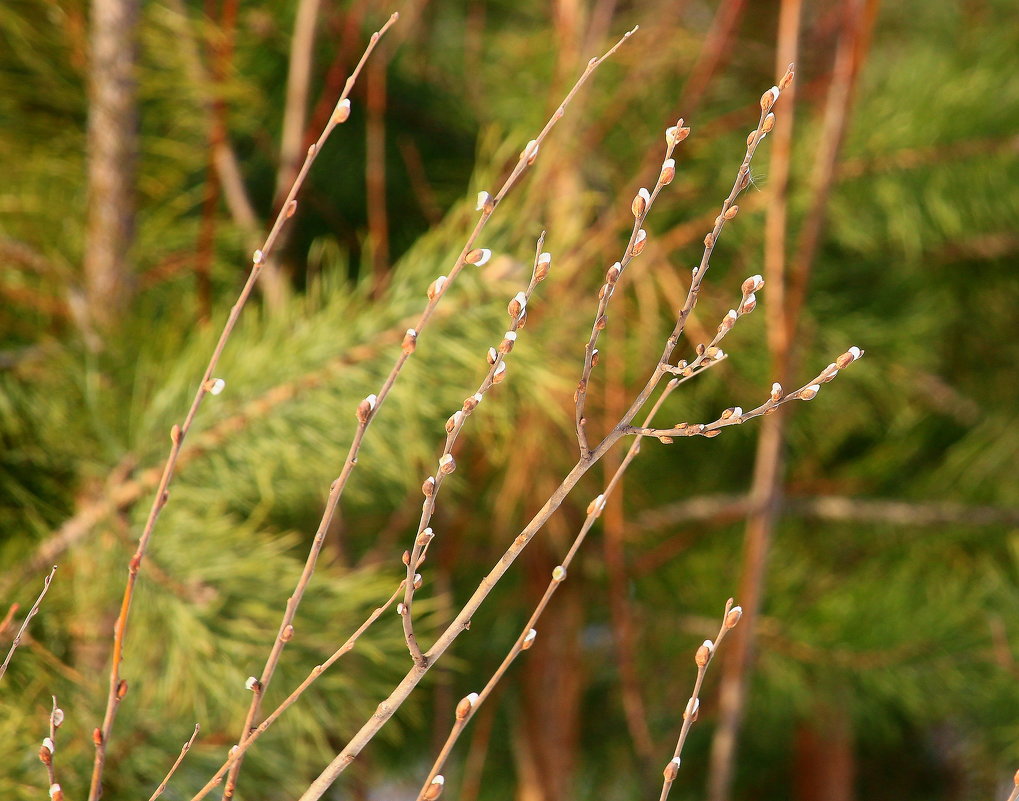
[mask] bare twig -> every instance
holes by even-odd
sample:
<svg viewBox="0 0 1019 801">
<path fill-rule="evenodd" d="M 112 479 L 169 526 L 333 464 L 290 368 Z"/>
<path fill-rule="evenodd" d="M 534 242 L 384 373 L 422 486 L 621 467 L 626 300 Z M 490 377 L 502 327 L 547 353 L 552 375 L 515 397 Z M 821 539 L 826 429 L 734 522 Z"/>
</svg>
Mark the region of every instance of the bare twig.
<svg viewBox="0 0 1019 801">
<path fill-rule="evenodd" d="M 619 485 L 626 470 L 639 452 L 641 439 L 636 438 L 607 484 L 603 492 L 588 504 L 586 518 L 563 560 L 555 569 L 545 591 L 514 644 L 480 693 L 468 694 L 457 706 L 454 724 L 419 793 L 418 800 L 425 801 L 430 788 L 435 784 L 447 759 L 466 725 L 494 690 L 521 651 L 529 649 L 537 636 L 536 626 L 559 586 L 565 579 L 570 566 L 592 527 L 604 510 L 606 500 Z M 650 422 L 676 387 L 722 360 L 706 361 L 701 368 L 681 378 L 672 379 L 649 411 L 646 423 Z"/>
<path fill-rule="evenodd" d="M 698 717 L 700 703 L 699 696 L 706 673 L 707 667 L 727 633 L 737 625 L 742 614 L 742 608 L 734 605 L 731 597 L 726 603 L 721 625 L 714 641 L 705 640 L 696 652 L 695 659 L 697 671 L 694 687 L 683 713 L 683 721 L 673 757 L 664 770 L 664 781 L 659 801 L 666 801 L 681 765 L 681 754 L 690 729 Z"/>
<path fill-rule="evenodd" d="M 447 435 L 435 475 L 427 477 L 421 486 L 425 498 L 412 549 L 403 556 L 408 570 L 404 585 L 405 595 L 399 609 L 402 619 L 405 640 L 413 660 L 419 664 L 424 660 L 413 629 L 412 607 L 415 590 L 421 586 L 421 576 L 415 573 L 424 560 L 429 546 L 434 536 L 430 524 L 444 479 L 455 470 L 456 465 L 452 449 L 467 419 L 482 401 L 491 387 L 505 379 L 507 371 L 506 357 L 513 349 L 519 330 L 526 320 L 528 303 L 535 288 L 549 274 L 551 255 L 542 251 L 545 235 L 543 231 L 537 242 L 531 278 L 525 290 L 512 297 L 508 306 L 511 322 L 498 347 L 489 349 L 487 356 L 489 368 L 476 392 L 465 400 L 461 409 L 451 416 L 445 426 Z M 478 257 L 488 260 L 488 254 Z"/>
<path fill-rule="evenodd" d="M 44 580 L 44 586 L 39 595 L 27 614 L 19 630 L 13 640 L 8 653 L 2 664 L 0 664 L 0 679 L 2 679 L 13 657 L 14 653 L 28 629 L 30 621 L 38 611 L 43 599 L 47 593 L 57 568 L 55 564 L 48 575 Z M 5 620 L 5 626 L 10 617 L 18 607 L 12 606 L 11 610 Z"/>
<path fill-rule="evenodd" d="M 88 801 L 97 801 L 101 794 L 103 770 L 108 743 L 120 701 L 126 695 L 128 687 L 120 672 L 128 620 L 138 574 L 160 513 L 168 498 L 168 490 L 184 440 L 205 397 L 210 392 L 218 395 L 226 382 L 213 376 L 227 342 L 283 227 L 296 209 L 296 198 L 317 155 L 334 128 L 349 116 L 349 93 L 358 73 L 357 69 L 348 80 L 334 112 L 315 145 L 309 148 L 305 161 L 262 247 L 254 252 L 252 268 L 245 284 L 229 315 L 204 373 L 184 422 L 171 428 L 171 447 L 147 521 L 139 540 L 137 549 L 129 564 L 128 576 L 120 612 L 115 626 L 113 652 L 106 712 L 102 724 L 93 734 L 96 750 Z M 368 57 L 381 36 L 399 18 L 394 14 L 378 33 L 373 35 L 362 61 Z"/>
<path fill-rule="evenodd" d="M 57 698 L 52 695 L 52 706 L 49 718 L 49 735 L 43 739 L 39 752 L 39 759 L 47 767 L 49 794 L 51 801 L 63 801 L 64 796 L 60 785 L 57 780 L 55 765 L 56 733 L 64 719 L 64 711 L 57 706 Z"/>
<path fill-rule="evenodd" d="M 389 599 L 373 611 L 355 632 L 326 660 L 322 664 L 315 666 L 302 683 L 255 728 L 247 736 L 241 743 L 232 747 L 228 758 L 201 790 L 192 797 L 191 801 L 199 801 L 218 785 L 227 772 L 283 713 L 298 700 L 317 678 L 343 656 L 354 648 L 358 640 L 365 632 L 396 600 L 403 591 L 402 582 Z M 258 682 L 249 678 L 250 689 L 260 696 L 265 692 Z"/>
<path fill-rule="evenodd" d="M 192 734 L 188 740 L 184 743 L 178 756 L 166 775 L 163 780 L 150 797 L 148 801 L 155 801 L 165 790 L 170 780 L 182 762 L 198 736 L 201 727 L 196 723 Z"/>
<path fill-rule="evenodd" d="M 288 601 L 279 632 L 260 679 L 263 687 L 268 685 L 286 641 L 280 638 L 291 623 L 312 575 L 328 529 L 343 492 L 357 462 L 357 457 L 366 432 L 398 378 L 403 367 L 415 349 L 418 337 L 427 325 L 440 301 L 465 266 L 488 258 L 487 250 L 473 247 L 495 209 L 525 171 L 537 158 L 541 144 L 564 114 L 566 107 L 601 62 L 615 52 L 637 28 L 633 28 L 601 57 L 592 59 L 579 79 L 536 138 L 525 146 L 516 164 L 494 197 L 485 192 L 479 194 L 478 210 L 482 213 L 448 276 L 440 276 L 427 288 L 428 301 L 415 328 L 408 329 L 401 352 L 389 374 L 376 394 L 369 395 L 359 406 L 357 411 L 358 425 L 340 475 L 333 481 L 322 518 L 312 544 L 304 569 L 293 594 Z M 262 694 L 255 693 L 245 724 L 242 740 L 251 729 L 257 716 Z M 240 766 L 239 760 L 228 778 L 223 797 L 228 799 L 233 793 L 236 773 Z M 423 673 L 427 669 L 426 655 L 422 655 L 416 666 Z"/>
<path fill-rule="evenodd" d="M 590 450 L 586 428 L 585 407 L 588 385 L 593 367 L 597 364 L 598 358 L 597 342 L 600 334 L 607 324 L 606 312 L 617 282 L 630 261 L 642 252 L 646 244 L 647 234 L 641 226 L 662 189 L 671 183 L 675 175 L 675 162 L 672 157 L 675 147 L 689 135 L 690 129 L 684 126 L 684 120 L 680 118 L 676 125 L 666 131 L 666 152 L 660 173 L 653 190 L 649 193 L 646 188 L 641 187 L 630 205 L 634 218 L 630 236 L 621 258 L 609 267 L 606 273 L 605 281 L 598 294 L 598 302 L 589 339 L 586 345 L 582 373 L 575 395 L 575 423 L 581 459 L 589 458 Z"/>
</svg>

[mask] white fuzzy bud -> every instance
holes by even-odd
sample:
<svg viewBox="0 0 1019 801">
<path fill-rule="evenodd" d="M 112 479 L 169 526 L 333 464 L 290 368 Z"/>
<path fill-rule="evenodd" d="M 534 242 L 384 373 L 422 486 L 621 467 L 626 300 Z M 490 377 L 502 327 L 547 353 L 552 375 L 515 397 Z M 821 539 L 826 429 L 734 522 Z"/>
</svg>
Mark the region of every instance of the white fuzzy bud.
<svg viewBox="0 0 1019 801">
<path fill-rule="evenodd" d="M 55 744 L 50 737 L 45 737 L 42 742 L 42 748 L 48 750 L 51 754 L 55 752 Z"/>
<path fill-rule="evenodd" d="M 480 191 L 477 196 L 476 210 L 480 211 L 484 209 L 486 205 L 488 205 L 491 200 L 491 195 L 486 191 Z"/>
<path fill-rule="evenodd" d="M 226 385 L 225 379 L 220 378 L 214 378 L 208 385 L 208 390 L 210 394 L 215 395 L 221 394 Z"/>
</svg>

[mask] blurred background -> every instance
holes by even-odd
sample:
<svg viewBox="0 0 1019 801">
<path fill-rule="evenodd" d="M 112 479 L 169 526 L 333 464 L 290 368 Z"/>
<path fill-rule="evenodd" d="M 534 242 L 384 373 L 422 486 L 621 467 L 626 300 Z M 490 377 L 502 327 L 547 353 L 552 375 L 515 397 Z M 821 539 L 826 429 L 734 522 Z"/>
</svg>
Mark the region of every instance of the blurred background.
<svg viewBox="0 0 1019 801">
<path fill-rule="evenodd" d="M 494 259 L 457 280 L 370 432 L 267 702 L 273 706 L 393 591 L 416 528 L 421 484 L 441 450 L 444 420 L 482 380 L 485 350 L 502 338 L 506 300 L 525 286 L 538 233 L 555 258 L 509 361 L 508 377 L 469 420 L 433 523 L 436 533 L 417 606 L 427 644 L 576 461 L 572 399 L 604 269 L 620 257 L 631 228 L 630 198 L 657 179 L 666 129 L 682 115 L 694 132 L 677 150 L 677 176 L 648 217 L 648 243 L 617 291 L 588 402 L 592 436 L 611 427 L 652 370 L 759 114 L 758 99 L 795 60 L 798 78 L 777 106 L 778 126 L 760 148 L 739 216 L 723 232 L 680 359 L 710 337 L 749 274 L 767 275 L 759 309 L 726 338 L 727 359 L 672 398 L 660 421 L 715 419 L 722 407 L 759 405 L 776 379 L 797 387 L 853 344 L 868 354 L 810 402 L 706 440 L 647 441 L 539 626 L 540 635 L 473 721 L 446 770 L 446 793 L 463 801 L 656 798 L 695 675 L 693 654 L 733 595 L 747 614 L 711 667 L 673 799 L 1005 799 L 1019 763 L 1019 431 L 1016 396 L 1019 223 L 1019 27 L 1013 2 L 650 0 L 350 3 L 337 0 L 5 0 L 0 9 L 0 617 L 19 604 L 0 635 L 4 653 L 52 564 L 61 568 L 0 688 L 0 796 L 36 799 L 48 784 L 37 754 L 54 693 L 68 716 L 59 738 L 59 777 L 68 796 L 84 798 L 106 692 L 112 629 L 129 560 L 153 495 L 172 423 L 180 421 L 257 246 L 368 38 L 394 9 L 402 14 L 355 85 L 351 120 L 335 131 L 313 169 L 298 211 L 220 363 L 227 391 L 205 401 L 139 581 L 123 672 L 130 684 L 110 745 L 106 798 L 148 797 L 197 721 L 203 733 L 164 797 L 189 799 L 236 743 L 249 700 L 244 677 L 259 672 L 355 427 L 354 408 L 386 375 L 434 277 L 448 271 L 474 223 L 476 192 L 495 189 L 587 63 L 636 23 L 641 29 L 586 85 L 482 236 Z M 623 451 L 613 452 L 585 478 L 408 703 L 337 784 L 333 798 L 412 798 L 449 728 L 456 700 L 482 686 L 509 648 Z M 295 799 L 409 666 L 397 616 L 389 613 L 247 756 L 238 798 Z"/>
</svg>

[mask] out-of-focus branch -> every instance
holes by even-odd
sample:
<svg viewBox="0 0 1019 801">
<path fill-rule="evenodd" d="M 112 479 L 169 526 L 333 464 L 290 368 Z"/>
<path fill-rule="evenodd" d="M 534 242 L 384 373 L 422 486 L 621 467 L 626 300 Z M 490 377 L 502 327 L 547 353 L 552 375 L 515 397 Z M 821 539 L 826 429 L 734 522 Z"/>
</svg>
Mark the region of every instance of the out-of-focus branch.
<svg viewBox="0 0 1019 801">
<path fill-rule="evenodd" d="M 31 620 L 36 614 L 44 598 L 47 593 L 57 568 L 55 564 L 48 575 L 44 580 L 44 586 L 39 595 L 27 614 L 19 630 L 13 639 L 12 644 L 6 657 L 0 667 L 0 679 L 2 679 L 7 670 L 15 652 L 28 629 L 29 624 Z M 12 606 L 7 618 L 5 618 L 5 625 L 8 618 L 16 611 L 16 607 Z"/>
</svg>

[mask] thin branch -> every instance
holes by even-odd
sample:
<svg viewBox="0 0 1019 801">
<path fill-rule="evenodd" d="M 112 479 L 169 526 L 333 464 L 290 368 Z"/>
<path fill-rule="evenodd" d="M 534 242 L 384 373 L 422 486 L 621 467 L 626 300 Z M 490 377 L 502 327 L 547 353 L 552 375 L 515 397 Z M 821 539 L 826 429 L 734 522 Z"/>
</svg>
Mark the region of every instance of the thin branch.
<svg viewBox="0 0 1019 801">
<path fill-rule="evenodd" d="M 412 549 L 404 558 L 407 568 L 404 599 L 399 608 L 403 624 L 404 636 L 413 661 L 418 664 L 423 663 L 424 657 L 413 630 L 412 609 L 414 594 L 421 584 L 421 576 L 415 572 L 423 562 L 428 548 L 434 536 L 430 524 L 444 479 L 456 469 L 456 463 L 452 453 L 453 447 L 468 418 L 483 400 L 491 387 L 505 379 L 507 371 L 506 357 L 513 349 L 519 330 L 526 321 L 528 303 L 535 288 L 548 275 L 552 255 L 542 252 L 545 235 L 543 231 L 537 241 L 531 277 L 526 289 L 513 297 L 507 307 L 512 321 L 497 348 L 490 348 L 487 357 L 489 368 L 476 392 L 465 400 L 461 409 L 453 414 L 446 423 L 446 438 L 435 475 L 427 477 L 421 486 L 425 498 Z M 476 263 L 489 260 L 490 253 L 484 250 Z"/>
<path fill-rule="evenodd" d="M 39 752 L 39 759 L 47 767 L 48 783 L 48 791 L 51 801 L 63 801 L 64 796 L 60 785 L 57 780 L 55 765 L 56 735 L 57 731 L 64 719 L 64 711 L 57 706 L 57 698 L 52 695 L 52 706 L 49 718 L 49 736 L 43 739 Z"/>
<path fill-rule="evenodd" d="M 718 436 L 723 428 L 744 423 L 749 420 L 771 413 L 794 400 L 808 401 L 813 399 L 819 392 L 823 384 L 833 380 L 841 370 L 861 357 L 864 352 L 854 346 L 800 388 L 784 394 L 780 384 L 775 383 L 768 399 L 760 405 L 748 411 L 743 411 L 741 407 L 729 407 L 716 419 L 707 423 L 695 424 L 681 422 L 670 428 L 656 428 L 636 426 L 622 426 L 623 434 L 647 437 L 667 438 L 697 436 L 713 437 Z"/>
<path fill-rule="evenodd" d="M 377 619 L 392 605 L 403 591 L 402 581 L 389 599 L 373 611 L 355 632 L 323 663 L 314 667 L 305 680 L 254 729 L 249 734 L 241 743 L 232 747 L 228 758 L 201 790 L 192 797 L 191 801 L 199 801 L 218 785 L 228 771 L 284 712 L 298 700 L 301 696 L 315 681 L 321 675 L 338 660 L 356 646 L 358 640 Z M 249 677 L 250 689 L 260 696 L 264 693 L 264 688 L 258 685 L 257 678 L 253 683 Z"/>
<path fill-rule="evenodd" d="M 245 284 L 229 315 L 204 373 L 184 422 L 171 428 L 171 446 L 145 527 L 140 537 L 137 549 L 129 564 L 127 583 L 114 631 L 114 643 L 106 710 L 102 724 L 93 734 L 96 750 L 88 801 L 97 801 L 102 792 L 102 776 L 108 743 L 120 701 L 127 694 L 127 682 L 121 678 L 120 671 L 129 615 L 138 574 L 160 513 L 168 498 L 168 490 L 184 440 L 207 393 L 222 391 L 224 381 L 213 376 L 227 342 L 283 227 L 296 209 L 296 198 L 319 151 L 335 127 L 346 119 L 349 112 L 349 92 L 357 75 L 356 70 L 348 81 L 336 106 L 336 110 L 323 130 L 316 144 L 309 148 L 305 161 L 262 247 L 254 252 L 252 268 Z M 379 39 L 398 17 L 394 14 L 378 33 L 373 35 L 362 61 L 368 57 Z"/>
<path fill-rule="evenodd" d="M 667 129 L 665 158 L 653 190 L 649 193 L 647 189 L 642 187 L 632 201 L 631 208 L 634 218 L 631 233 L 622 257 L 607 269 L 604 283 L 598 292 L 598 302 L 589 339 L 585 346 L 585 353 L 582 374 L 574 397 L 575 405 L 575 423 L 581 459 L 589 458 L 590 450 L 586 428 L 585 408 L 587 392 L 591 373 L 598 360 L 597 342 L 601 332 L 607 325 L 607 308 L 621 274 L 632 260 L 643 251 L 648 237 L 642 226 L 646 217 L 662 189 L 671 183 L 675 175 L 675 162 L 672 157 L 675 147 L 689 135 L 690 129 L 684 126 L 684 119 L 679 119 L 675 126 Z"/>
<path fill-rule="evenodd" d="M 182 762 L 198 736 L 201 727 L 196 722 L 192 735 L 183 745 L 179 755 L 160 784 L 149 798 L 149 801 L 155 801 L 165 790 L 171 778 Z"/>
<path fill-rule="evenodd" d="M 704 248 L 700 262 L 693 270 L 691 283 L 686 300 L 678 315 L 674 330 L 666 342 L 662 355 L 652 374 L 620 422 L 621 426 L 628 425 L 647 401 L 654 389 L 665 374 L 670 371 L 670 361 L 674 350 L 685 329 L 686 322 L 696 305 L 704 278 L 709 268 L 711 255 L 726 222 L 735 218 L 739 210 L 735 202 L 740 193 L 750 184 L 750 166 L 754 155 L 760 143 L 775 125 L 775 116 L 772 111 L 784 88 L 792 82 L 793 75 L 791 67 L 780 82 L 762 95 L 760 103 L 761 113 L 757 127 L 748 135 L 746 151 L 732 188 L 715 219 L 713 229 L 704 237 Z"/>
<path fill-rule="evenodd" d="M 782 91 L 777 85 L 761 97 L 761 113 L 757 128 L 748 135 L 747 151 L 731 192 L 715 222 L 715 228 L 705 239 L 705 251 L 699 267 L 695 270 L 690 292 L 654 373 L 622 419 L 591 452 L 589 459 L 580 459 L 487 574 L 458 614 L 425 654 L 421 662 L 415 664 L 369 719 L 302 795 L 301 801 L 317 801 L 328 789 L 409 696 L 431 666 L 469 625 L 471 618 L 512 564 L 583 476 L 624 435 L 635 433 L 644 435 L 645 429 L 628 425 L 648 399 L 662 377 L 676 369 L 668 361 L 685 326 L 686 320 L 693 308 L 714 242 L 725 221 L 733 219 L 739 209 L 733 207 L 733 200 L 750 182 L 749 163 L 757 146 L 774 124 L 775 116 L 769 112 Z M 523 155 L 531 157 L 536 154 L 536 141 L 526 147 Z M 558 581 L 565 577 L 565 569 L 560 565 L 552 578 Z M 810 391 L 817 392 L 811 385 L 796 392 L 805 398 Z M 838 370 L 833 363 L 825 374 L 828 381 Z M 781 82 L 785 86 L 793 77 L 789 73 Z M 598 59 L 589 62 L 587 75 Z M 668 432 L 664 431 L 648 435 L 664 436 Z M 553 120 L 561 116 L 562 105 Z M 592 502 L 597 509 L 601 504 Z M 569 97 L 577 91 L 576 86 Z"/>
<path fill-rule="evenodd" d="M 19 630 L 13 640 L 9 652 L 0 667 L 0 681 L 6 672 L 15 652 L 28 629 L 31 620 L 37 612 L 49 588 L 57 568 L 55 564 L 48 575 L 44 580 L 44 586 L 39 595 L 27 614 Z M 7 619 L 16 611 L 17 606 L 12 606 Z"/>
<path fill-rule="evenodd" d="M 734 605 L 731 597 L 726 603 L 721 625 L 714 641 L 705 640 L 696 652 L 695 659 L 697 671 L 694 687 L 683 713 L 683 721 L 673 757 L 664 770 L 664 781 L 659 801 L 666 801 L 681 765 L 681 754 L 691 727 L 698 717 L 700 703 L 699 696 L 708 666 L 727 633 L 737 625 L 742 614 L 742 608 Z"/>
<path fill-rule="evenodd" d="M 537 635 L 537 624 L 559 586 L 565 579 L 570 566 L 592 527 L 604 510 L 606 501 L 620 483 L 626 470 L 639 452 L 641 439 L 637 438 L 633 442 L 601 494 L 588 504 L 586 518 L 563 560 L 555 569 L 544 593 L 515 642 L 481 692 L 469 694 L 458 704 L 453 726 L 418 795 L 418 801 L 424 801 L 431 787 L 444 784 L 444 779 L 436 782 L 447 759 L 460 736 L 469 721 L 492 693 L 518 655 L 531 647 Z M 672 379 L 652 407 L 645 421 L 648 425 L 675 388 L 721 360 L 706 362 L 702 369 L 684 377 Z"/>
</svg>

